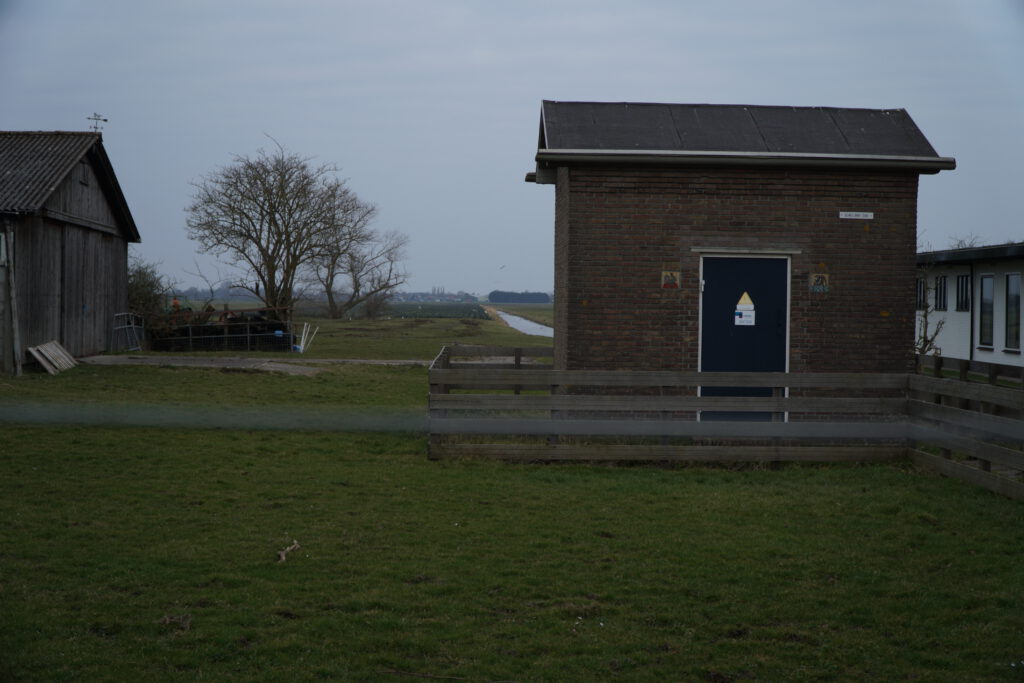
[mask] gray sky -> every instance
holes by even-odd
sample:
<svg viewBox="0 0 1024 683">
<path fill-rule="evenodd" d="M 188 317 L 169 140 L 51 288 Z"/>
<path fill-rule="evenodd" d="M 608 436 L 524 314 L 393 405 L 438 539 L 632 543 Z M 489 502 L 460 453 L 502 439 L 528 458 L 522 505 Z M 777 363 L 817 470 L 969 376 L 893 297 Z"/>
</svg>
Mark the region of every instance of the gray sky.
<svg viewBox="0 0 1024 683">
<path fill-rule="evenodd" d="M 0 0 L 0 130 L 88 130 L 93 111 L 105 115 L 104 143 L 143 238 L 140 254 L 184 285 L 196 284 L 195 261 L 211 280 L 231 272 L 196 251 L 183 226 L 192 180 L 278 139 L 291 151 L 340 166 L 352 189 L 379 208 L 377 227 L 410 235 L 408 290 L 550 290 L 553 286 L 553 188 L 523 183 L 533 166 L 541 99 L 906 108 L 940 155 L 957 157 L 958 170 L 920 178 L 919 223 L 922 243 L 945 249 L 951 236 L 973 233 L 987 243 L 1024 240 L 1021 200 L 1024 185 L 1024 0 L 561 0 L 279 0 Z"/>
</svg>

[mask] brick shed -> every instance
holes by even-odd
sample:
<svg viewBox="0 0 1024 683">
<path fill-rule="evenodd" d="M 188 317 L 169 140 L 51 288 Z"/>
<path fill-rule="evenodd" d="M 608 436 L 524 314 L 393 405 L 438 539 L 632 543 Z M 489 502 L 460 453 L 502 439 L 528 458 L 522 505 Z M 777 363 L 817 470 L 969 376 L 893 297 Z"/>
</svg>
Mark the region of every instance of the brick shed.
<svg viewBox="0 0 1024 683">
<path fill-rule="evenodd" d="M 904 372 L 913 368 L 917 186 L 919 176 L 955 168 L 955 159 L 939 156 L 906 111 L 810 107 L 569 102 L 545 101 L 542 106 L 536 170 L 527 181 L 555 185 L 555 365 L 557 369 Z"/>
</svg>

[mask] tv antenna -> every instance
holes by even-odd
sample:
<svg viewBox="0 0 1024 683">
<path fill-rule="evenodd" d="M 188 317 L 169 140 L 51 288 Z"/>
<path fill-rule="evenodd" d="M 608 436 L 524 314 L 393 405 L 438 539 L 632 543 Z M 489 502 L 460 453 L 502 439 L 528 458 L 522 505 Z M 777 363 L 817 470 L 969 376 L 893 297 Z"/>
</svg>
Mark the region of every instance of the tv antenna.
<svg viewBox="0 0 1024 683">
<path fill-rule="evenodd" d="M 108 122 L 108 119 L 104 117 L 97 113 L 92 113 L 94 114 L 86 119 L 93 121 L 91 129 L 95 132 L 99 132 L 103 129 L 100 124 L 103 123 Z"/>
</svg>

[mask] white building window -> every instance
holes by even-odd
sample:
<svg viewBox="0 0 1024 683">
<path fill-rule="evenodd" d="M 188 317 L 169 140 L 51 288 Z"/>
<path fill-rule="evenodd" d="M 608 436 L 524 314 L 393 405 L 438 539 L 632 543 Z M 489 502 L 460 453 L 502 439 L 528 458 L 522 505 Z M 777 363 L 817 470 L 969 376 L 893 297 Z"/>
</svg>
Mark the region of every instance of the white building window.
<svg viewBox="0 0 1024 683">
<path fill-rule="evenodd" d="M 1008 273 L 1006 277 L 1005 320 L 1005 347 L 1009 350 L 1020 351 L 1021 293 L 1021 273 Z"/>
<path fill-rule="evenodd" d="M 938 311 L 947 311 L 947 276 L 943 275 L 939 275 L 935 277 L 934 292 L 934 309 Z"/>
<path fill-rule="evenodd" d="M 980 309 L 979 322 L 979 344 L 983 347 L 992 347 L 994 332 L 994 275 L 981 275 L 980 282 L 979 305 Z"/>
<path fill-rule="evenodd" d="M 971 289 L 971 276 L 968 274 L 964 275 L 958 275 L 956 283 L 957 287 L 956 311 L 970 311 L 972 294 Z"/>
</svg>

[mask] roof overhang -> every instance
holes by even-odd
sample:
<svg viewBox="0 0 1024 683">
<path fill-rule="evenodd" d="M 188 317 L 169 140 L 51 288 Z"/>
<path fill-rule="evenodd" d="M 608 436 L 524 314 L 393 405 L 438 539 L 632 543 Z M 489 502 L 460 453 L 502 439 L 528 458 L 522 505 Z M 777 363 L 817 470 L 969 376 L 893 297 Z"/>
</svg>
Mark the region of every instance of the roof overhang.
<svg viewBox="0 0 1024 683">
<path fill-rule="evenodd" d="M 953 157 L 802 153 L 700 151 L 551 149 L 539 149 L 536 156 L 538 172 L 530 182 L 544 183 L 553 181 L 543 170 L 573 164 L 631 164 L 697 166 L 791 167 L 890 170 L 929 174 L 955 169 L 956 161 Z"/>
<path fill-rule="evenodd" d="M 942 264 L 960 264 L 984 261 L 993 261 L 1013 259 L 1024 259 L 1024 243 L 1013 243 L 1009 244 L 996 245 L 917 253 L 917 263 L 921 265 Z"/>
</svg>

